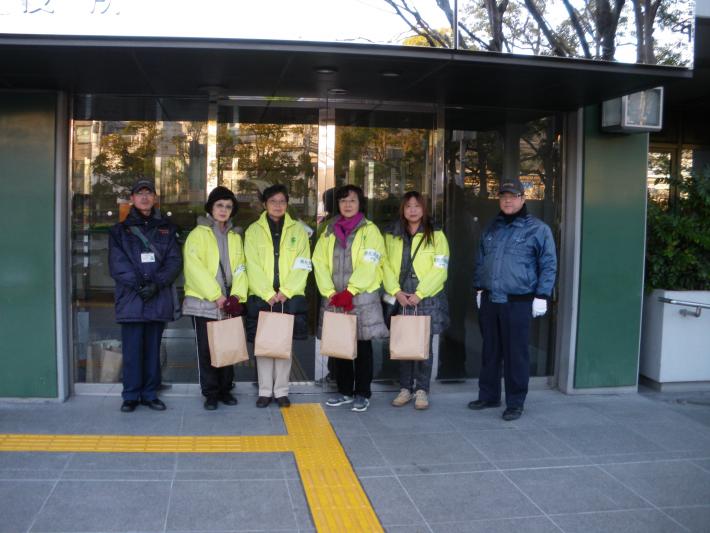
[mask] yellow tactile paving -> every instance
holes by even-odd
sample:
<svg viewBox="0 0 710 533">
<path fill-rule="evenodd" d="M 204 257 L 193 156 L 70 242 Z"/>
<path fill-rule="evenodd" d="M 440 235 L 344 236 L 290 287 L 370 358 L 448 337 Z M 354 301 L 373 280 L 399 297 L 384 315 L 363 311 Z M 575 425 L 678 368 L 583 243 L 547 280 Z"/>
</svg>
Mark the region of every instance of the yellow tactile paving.
<svg viewBox="0 0 710 533">
<path fill-rule="evenodd" d="M 320 532 L 382 532 L 382 527 L 331 425 L 319 404 L 295 404 L 282 411 L 288 435 L 236 436 L 159 436 L 0 434 L 0 451 L 9 452 L 94 452 L 117 453 L 260 453 L 293 452 L 316 529 Z"/>
</svg>

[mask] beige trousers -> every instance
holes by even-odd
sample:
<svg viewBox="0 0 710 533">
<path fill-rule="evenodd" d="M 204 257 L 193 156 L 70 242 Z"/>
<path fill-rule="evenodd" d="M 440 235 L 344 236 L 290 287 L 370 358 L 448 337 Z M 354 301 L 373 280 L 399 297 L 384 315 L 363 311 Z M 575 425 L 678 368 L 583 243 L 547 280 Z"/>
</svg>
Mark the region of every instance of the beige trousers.
<svg viewBox="0 0 710 533">
<path fill-rule="evenodd" d="M 287 396 L 289 391 L 289 379 L 292 359 L 279 359 L 267 357 L 256 357 L 258 378 L 259 390 L 258 395 L 268 397 L 272 396 L 276 398 Z"/>
</svg>

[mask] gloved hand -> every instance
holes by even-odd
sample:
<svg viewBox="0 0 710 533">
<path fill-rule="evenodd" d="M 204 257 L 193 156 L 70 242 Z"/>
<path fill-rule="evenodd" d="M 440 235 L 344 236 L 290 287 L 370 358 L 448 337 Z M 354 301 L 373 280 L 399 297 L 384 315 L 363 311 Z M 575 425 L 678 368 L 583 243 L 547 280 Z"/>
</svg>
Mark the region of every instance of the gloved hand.
<svg viewBox="0 0 710 533">
<path fill-rule="evenodd" d="M 147 282 L 138 288 L 138 292 L 139 296 L 143 299 L 144 302 L 147 301 L 156 295 L 158 291 L 158 287 L 155 283 L 151 282 Z"/>
<path fill-rule="evenodd" d="M 350 292 L 346 289 L 332 296 L 330 301 L 330 305 L 336 307 L 341 307 L 347 312 L 351 311 L 354 307 L 352 302 L 353 296 Z"/>
<path fill-rule="evenodd" d="M 480 311 L 481 308 L 481 304 L 482 292 L 480 289 L 476 294 L 476 301 L 477 307 Z"/>
<path fill-rule="evenodd" d="M 241 304 L 238 297 L 234 295 L 229 296 L 223 305 L 223 310 L 228 316 L 234 317 L 243 316 L 245 313 L 245 308 L 243 304 Z"/>
<path fill-rule="evenodd" d="M 534 318 L 542 316 L 547 312 L 547 300 L 539 298 L 534 298 L 532 305 L 532 317 Z"/>
</svg>

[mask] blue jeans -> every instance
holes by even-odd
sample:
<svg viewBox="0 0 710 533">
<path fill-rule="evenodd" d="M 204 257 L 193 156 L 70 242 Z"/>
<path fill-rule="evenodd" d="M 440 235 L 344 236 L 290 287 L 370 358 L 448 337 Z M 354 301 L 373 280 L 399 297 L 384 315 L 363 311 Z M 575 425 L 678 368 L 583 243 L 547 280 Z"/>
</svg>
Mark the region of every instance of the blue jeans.
<svg viewBox="0 0 710 533">
<path fill-rule="evenodd" d="M 411 392 L 419 389 L 429 392 L 432 367 L 432 336 L 430 336 L 429 351 L 429 358 L 425 361 L 399 361 L 400 387 L 407 389 Z"/>
</svg>

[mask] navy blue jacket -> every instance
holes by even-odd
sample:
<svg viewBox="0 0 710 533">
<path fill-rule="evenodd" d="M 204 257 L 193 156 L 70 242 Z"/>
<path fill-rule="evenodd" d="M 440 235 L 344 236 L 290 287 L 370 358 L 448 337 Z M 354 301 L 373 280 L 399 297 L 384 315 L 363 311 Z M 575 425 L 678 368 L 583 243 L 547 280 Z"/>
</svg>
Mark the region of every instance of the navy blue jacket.
<svg viewBox="0 0 710 533">
<path fill-rule="evenodd" d="M 499 214 L 486 229 L 481 237 L 475 273 L 474 287 L 489 291 L 491 301 L 495 303 L 504 303 L 509 300 L 509 296 L 550 298 L 554 286 L 557 268 L 557 260 L 554 240 L 549 226 L 539 219 L 529 214 L 522 215 L 507 224 L 503 215 Z"/>
<path fill-rule="evenodd" d="M 116 318 L 118 323 L 152 321 L 167 322 L 173 320 L 174 312 L 173 296 L 171 286 L 182 270 L 182 254 L 176 238 L 176 227 L 166 219 L 154 207 L 152 216 L 145 218 L 133 206 L 125 221 L 114 225 L 110 230 L 109 245 L 109 273 L 116 283 L 115 292 L 115 306 Z M 155 262 L 141 262 L 141 254 L 151 252 L 131 230 L 131 226 L 137 226 L 160 254 L 161 262 L 156 258 Z M 136 290 L 147 282 L 158 284 L 159 292 L 145 303 Z"/>
</svg>

